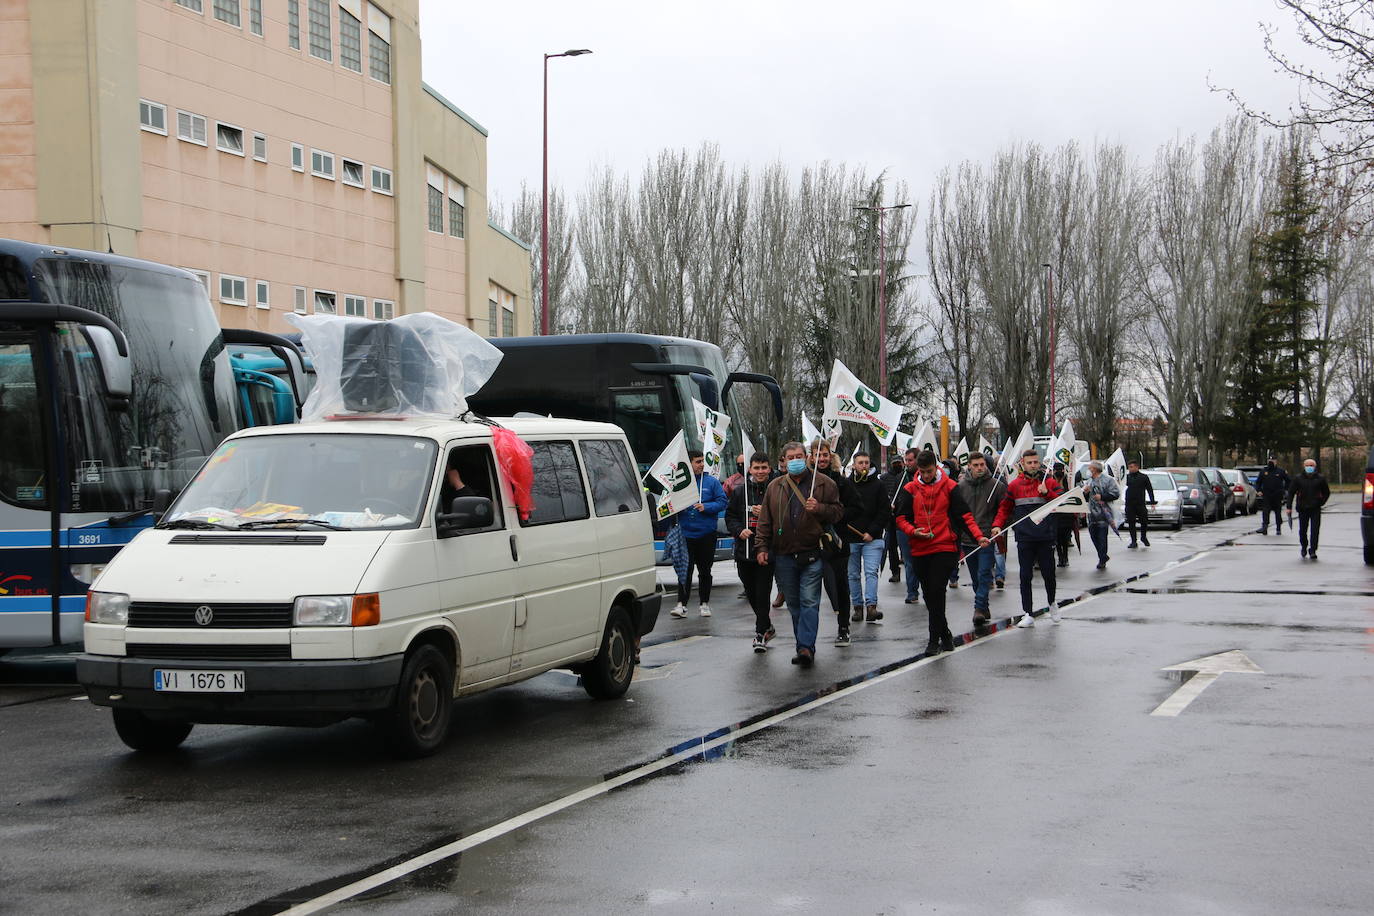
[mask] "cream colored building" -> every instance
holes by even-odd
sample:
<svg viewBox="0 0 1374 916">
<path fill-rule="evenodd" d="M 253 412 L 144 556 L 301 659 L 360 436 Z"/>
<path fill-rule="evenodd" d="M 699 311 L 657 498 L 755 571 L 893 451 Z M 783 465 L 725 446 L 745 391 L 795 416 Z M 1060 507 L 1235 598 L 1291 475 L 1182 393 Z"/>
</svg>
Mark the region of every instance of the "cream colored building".
<svg viewBox="0 0 1374 916">
<path fill-rule="evenodd" d="M 530 248 L 487 222 L 486 130 L 421 80 L 417 0 L 0 0 L 0 237 L 115 252 L 183 267 L 201 274 L 223 325 L 287 332 L 284 316 L 293 311 L 385 317 L 430 310 L 491 335 L 531 334 Z"/>
</svg>

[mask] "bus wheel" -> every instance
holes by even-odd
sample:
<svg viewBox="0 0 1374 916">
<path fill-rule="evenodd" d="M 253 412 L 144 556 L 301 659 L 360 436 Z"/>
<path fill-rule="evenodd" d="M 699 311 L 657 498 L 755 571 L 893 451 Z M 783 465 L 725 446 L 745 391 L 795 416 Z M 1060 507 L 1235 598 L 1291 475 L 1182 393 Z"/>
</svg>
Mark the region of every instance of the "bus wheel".
<svg viewBox="0 0 1374 916">
<path fill-rule="evenodd" d="M 634 631 L 628 615 L 624 609 L 618 606 L 611 608 L 598 655 L 585 665 L 581 678 L 583 686 L 589 695 L 596 699 L 615 699 L 625 694 L 633 678 L 635 642 Z"/>
<path fill-rule="evenodd" d="M 448 735 L 452 710 L 454 668 L 445 654 L 432 644 L 421 644 L 410 654 L 404 666 L 396 698 L 390 714 L 385 721 L 387 742 L 393 754 L 405 758 L 417 758 L 427 756 L 438 750 Z"/>
<path fill-rule="evenodd" d="M 145 752 L 167 752 L 176 748 L 186 739 L 193 727 L 192 723 L 183 721 L 163 721 L 150 718 L 136 710 L 115 708 L 113 712 L 114 725 L 121 740 L 133 750 Z"/>
</svg>

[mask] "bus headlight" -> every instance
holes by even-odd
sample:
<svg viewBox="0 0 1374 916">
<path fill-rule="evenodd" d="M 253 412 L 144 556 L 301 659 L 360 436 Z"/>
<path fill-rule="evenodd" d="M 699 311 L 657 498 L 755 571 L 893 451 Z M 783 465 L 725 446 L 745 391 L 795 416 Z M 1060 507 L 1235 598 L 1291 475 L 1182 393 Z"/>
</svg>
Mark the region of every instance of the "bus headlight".
<svg viewBox="0 0 1374 916">
<path fill-rule="evenodd" d="M 130 601 L 130 597 L 126 594 L 92 591 L 87 593 L 86 612 L 86 620 L 95 623 L 121 625 L 127 625 Z"/>
</svg>

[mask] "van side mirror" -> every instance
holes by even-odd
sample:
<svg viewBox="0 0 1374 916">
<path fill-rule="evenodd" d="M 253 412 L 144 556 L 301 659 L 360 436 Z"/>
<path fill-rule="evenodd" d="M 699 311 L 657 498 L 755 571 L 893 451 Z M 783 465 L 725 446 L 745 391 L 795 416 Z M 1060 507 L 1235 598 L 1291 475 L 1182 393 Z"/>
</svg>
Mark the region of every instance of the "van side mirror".
<svg viewBox="0 0 1374 916">
<path fill-rule="evenodd" d="M 132 374 L 131 361 L 126 348 L 124 354 L 120 353 L 120 343 L 109 329 L 96 325 L 81 325 L 81 330 L 88 343 L 96 361 L 106 393 L 111 399 L 126 400 L 132 396 Z"/>
<path fill-rule="evenodd" d="M 448 512 L 439 514 L 437 519 L 440 536 L 446 536 L 465 530 L 473 530 L 488 527 L 494 523 L 494 508 L 491 500 L 484 497 L 455 497 L 450 503 Z"/>
</svg>

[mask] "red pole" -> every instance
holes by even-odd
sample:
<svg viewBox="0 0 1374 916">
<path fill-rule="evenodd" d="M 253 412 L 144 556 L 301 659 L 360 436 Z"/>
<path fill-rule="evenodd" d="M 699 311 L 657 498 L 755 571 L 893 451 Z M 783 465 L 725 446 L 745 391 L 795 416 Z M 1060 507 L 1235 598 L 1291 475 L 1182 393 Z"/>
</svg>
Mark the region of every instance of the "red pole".
<svg viewBox="0 0 1374 916">
<path fill-rule="evenodd" d="M 885 207 L 877 209 L 879 239 L 879 357 L 880 393 L 885 399 L 888 395 L 888 381 L 886 343 L 888 319 L 885 290 L 885 237 L 884 233 Z M 887 447 L 880 444 L 880 463 L 885 473 L 887 469 Z"/>
<path fill-rule="evenodd" d="M 1047 263 L 1047 290 L 1049 317 L 1050 345 L 1049 386 L 1049 436 L 1055 435 L 1056 411 L 1056 378 L 1055 374 L 1057 347 L 1057 336 L 1056 315 L 1053 296 L 1053 267 Z"/>
<path fill-rule="evenodd" d="M 548 61 L 551 55 L 543 54 L 543 159 L 542 182 L 541 227 L 541 285 L 540 334 L 547 336 L 550 332 L 550 320 L 548 282 Z"/>
</svg>

